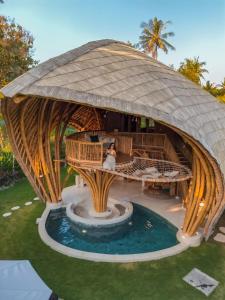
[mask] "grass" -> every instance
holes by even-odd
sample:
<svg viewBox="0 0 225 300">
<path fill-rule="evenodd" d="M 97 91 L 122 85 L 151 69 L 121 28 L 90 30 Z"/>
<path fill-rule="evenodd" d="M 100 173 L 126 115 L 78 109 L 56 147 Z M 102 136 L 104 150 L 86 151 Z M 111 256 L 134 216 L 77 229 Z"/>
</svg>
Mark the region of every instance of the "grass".
<svg viewBox="0 0 225 300">
<path fill-rule="evenodd" d="M 71 300 L 75 299 L 84 300 L 123 300 L 127 299 L 132 300 L 166 300 L 207 299 L 204 295 L 190 286 L 183 282 L 182 277 L 188 273 L 194 266 L 218 280 L 220 284 L 213 294 L 208 299 L 214 299 L 219 300 L 225 299 L 225 247 L 217 243 L 212 242 L 204 243 L 199 247 L 190 249 L 176 256 L 156 261 L 141 263 L 116 264 L 108 263 L 97 263 L 85 261 L 67 257 L 52 250 L 44 244 L 40 240 L 35 222 L 36 218 L 41 216 L 44 206 L 41 202 L 36 201 L 30 206 L 24 206 L 25 202 L 31 200 L 35 195 L 32 189 L 26 179 L 22 179 L 11 188 L 7 190 L 0 192 L 0 259 L 28 259 L 45 282 L 52 289 L 61 297 L 66 300 Z M 20 205 L 21 209 L 14 212 L 10 218 L 3 218 L 2 214 L 8 211 L 15 205 Z"/>
</svg>

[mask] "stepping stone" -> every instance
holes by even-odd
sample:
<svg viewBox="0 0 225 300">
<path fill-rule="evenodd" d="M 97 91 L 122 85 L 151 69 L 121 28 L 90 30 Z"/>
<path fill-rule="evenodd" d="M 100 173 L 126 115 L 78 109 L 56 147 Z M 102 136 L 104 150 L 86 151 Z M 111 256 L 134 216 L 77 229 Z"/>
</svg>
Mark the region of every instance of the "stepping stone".
<svg viewBox="0 0 225 300">
<path fill-rule="evenodd" d="M 6 212 L 8 213 L 4 213 L 2 216 L 6 218 L 7 217 L 11 216 L 12 213 L 10 212 Z"/>
<path fill-rule="evenodd" d="M 220 232 L 224 233 L 225 235 L 225 227 L 219 227 Z"/>
<path fill-rule="evenodd" d="M 213 239 L 218 242 L 225 243 L 225 235 L 221 233 L 217 233 L 215 237 Z"/>
<path fill-rule="evenodd" d="M 42 218 L 36 218 L 36 224 L 38 225 L 41 219 Z"/>
<path fill-rule="evenodd" d="M 218 281 L 199 270 L 200 269 L 195 268 L 190 272 L 184 277 L 183 276 L 183 280 L 189 284 L 203 293 L 207 296 L 209 296 L 218 285 L 219 283 Z"/>
<path fill-rule="evenodd" d="M 25 206 L 28 206 L 32 204 L 32 202 L 30 201 L 28 202 L 27 203 L 26 201 Z"/>
<path fill-rule="evenodd" d="M 40 198 L 38 197 L 34 197 L 33 200 L 36 201 L 40 200 Z"/>
<path fill-rule="evenodd" d="M 11 210 L 14 211 L 20 209 L 20 206 L 14 206 L 16 207 L 12 207 Z"/>
</svg>

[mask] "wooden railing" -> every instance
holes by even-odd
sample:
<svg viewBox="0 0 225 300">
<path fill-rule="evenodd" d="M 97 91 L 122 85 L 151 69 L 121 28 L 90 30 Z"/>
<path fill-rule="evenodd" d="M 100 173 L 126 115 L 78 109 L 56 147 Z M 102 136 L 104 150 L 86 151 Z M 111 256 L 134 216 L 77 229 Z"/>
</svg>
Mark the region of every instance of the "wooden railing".
<svg viewBox="0 0 225 300">
<path fill-rule="evenodd" d="M 164 145 L 164 150 L 166 157 L 167 160 L 172 161 L 177 163 L 181 163 L 180 162 L 179 158 L 176 152 L 174 147 L 171 142 L 167 136 L 165 136 Z"/>
<path fill-rule="evenodd" d="M 102 165 L 103 161 L 103 155 L 106 150 L 108 143 L 100 142 L 91 142 L 84 140 L 88 137 L 85 135 L 95 135 L 115 138 L 116 152 L 121 153 L 131 156 L 132 152 L 132 137 L 127 136 L 123 135 L 115 135 L 110 133 L 106 133 L 102 131 L 97 131 L 95 132 L 82 132 L 76 133 L 67 137 L 65 141 L 66 145 L 66 159 L 71 162 L 86 164 Z"/>
<path fill-rule="evenodd" d="M 151 133 L 135 133 L 125 132 L 122 132 L 118 133 L 113 133 L 114 135 L 118 135 L 118 134 L 123 136 L 132 137 L 133 141 L 133 148 L 142 147 L 146 147 L 144 146 L 155 148 L 153 147 L 160 148 L 164 148 L 164 141 L 166 136 L 165 134 Z"/>
<path fill-rule="evenodd" d="M 132 150 L 134 151 L 138 149 L 146 150 L 150 155 L 152 154 L 159 157 L 152 157 L 150 158 L 161 159 L 159 158 L 164 159 L 178 163 L 179 163 L 179 158 L 171 142 L 167 136 L 166 134 L 156 133 L 131 133 L 124 132 L 120 133 L 113 133 L 117 138 L 120 137 L 128 137 L 132 138 Z"/>
<path fill-rule="evenodd" d="M 105 149 L 106 145 L 101 142 L 92 142 L 86 141 L 88 135 L 96 135 L 101 136 L 114 137 L 117 151 L 131 156 L 132 154 L 136 155 L 138 150 L 140 150 L 140 157 L 142 152 L 147 152 L 150 158 L 159 159 L 163 159 L 175 162 L 180 164 L 180 161 L 174 147 L 169 139 L 166 134 L 156 133 L 137 133 L 117 132 L 113 132 L 107 133 L 103 131 L 98 131 L 94 132 L 82 132 L 76 133 L 66 138 L 66 154 L 67 160 L 74 162 L 88 164 L 86 163 L 100 165 L 103 163 L 103 156 Z"/>
<path fill-rule="evenodd" d="M 133 141 L 132 137 L 127 136 L 123 135 L 116 135 L 116 150 L 119 152 L 126 154 L 130 156 L 132 155 Z"/>
<path fill-rule="evenodd" d="M 66 141 L 66 159 L 71 162 L 86 164 L 90 164 L 101 165 L 103 162 L 103 144 L 99 142 L 95 143 L 83 141 L 67 138 Z"/>
</svg>

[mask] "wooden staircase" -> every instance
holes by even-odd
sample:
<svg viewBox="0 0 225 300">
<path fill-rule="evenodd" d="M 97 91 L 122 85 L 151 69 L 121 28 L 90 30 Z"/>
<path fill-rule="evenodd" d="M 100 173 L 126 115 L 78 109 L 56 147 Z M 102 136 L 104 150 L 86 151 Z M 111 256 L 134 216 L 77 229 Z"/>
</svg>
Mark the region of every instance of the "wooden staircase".
<svg viewBox="0 0 225 300">
<path fill-rule="evenodd" d="M 180 163 L 185 166 L 189 168 L 189 169 L 193 168 L 191 166 L 191 162 L 187 159 L 181 151 L 175 148 L 175 150 L 179 159 Z"/>
</svg>

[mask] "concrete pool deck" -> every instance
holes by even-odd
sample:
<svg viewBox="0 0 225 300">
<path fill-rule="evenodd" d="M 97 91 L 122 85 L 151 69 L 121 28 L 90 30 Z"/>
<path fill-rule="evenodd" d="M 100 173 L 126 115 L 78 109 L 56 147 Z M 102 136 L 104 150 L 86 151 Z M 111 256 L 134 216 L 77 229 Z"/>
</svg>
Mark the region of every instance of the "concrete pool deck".
<svg viewBox="0 0 225 300">
<path fill-rule="evenodd" d="M 65 255 L 81 259 L 99 262 L 113 262 L 122 263 L 144 261 L 157 260 L 166 257 L 178 254 L 187 249 L 190 245 L 181 239 L 179 239 L 179 244 L 165 249 L 147 253 L 120 255 L 122 254 L 105 254 L 82 251 L 65 246 L 57 242 L 49 236 L 46 230 L 45 225 L 50 210 L 59 207 L 65 207 L 71 202 L 75 203 L 90 196 L 88 187 L 78 187 L 74 185 L 64 189 L 62 195 L 62 203 L 57 205 L 47 205 L 38 225 L 39 234 L 44 243 L 45 243 L 53 249 Z M 143 206 L 152 210 L 167 220 L 179 229 L 183 221 L 185 211 L 182 207 L 181 199 L 171 197 L 165 194 L 160 194 L 154 195 L 147 191 L 143 191 L 140 182 L 130 181 L 118 179 L 112 185 L 109 196 L 119 200 L 130 201 L 143 205 Z"/>
<path fill-rule="evenodd" d="M 143 191 L 142 188 L 141 183 L 137 181 L 129 181 L 121 179 L 116 179 L 112 185 L 110 191 L 109 196 L 117 200 L 126 201 L 131 201 L 135 203 L 140 204 L 154 211 L 174 225 L 179 229 L 183 222 L 185 211 L 185 209 L 183 209 L 181 200 L 163 193 L 157 194 L 153 194 L 147 190 Z M 72 202 L 76 203 L 79 200 L 88 196 L 90 197 L 89 191 L 87 187 L 80 188 L 75 186 L 71 186 L 64 189 L 62 195 L 64 205 Z"/>
</svg>

